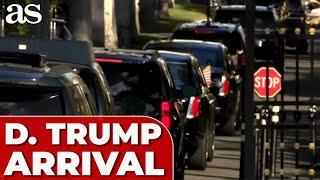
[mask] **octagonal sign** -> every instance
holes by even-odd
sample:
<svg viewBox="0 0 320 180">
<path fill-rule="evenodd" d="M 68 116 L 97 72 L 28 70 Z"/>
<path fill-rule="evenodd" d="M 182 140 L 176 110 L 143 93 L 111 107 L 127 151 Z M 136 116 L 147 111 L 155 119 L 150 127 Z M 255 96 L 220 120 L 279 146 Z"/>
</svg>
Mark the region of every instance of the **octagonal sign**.
<svg viewBox="0 0 320 180">
<path fill-rule="evenodd" d="M 267 89 L 269 93 L 269 98 L 273 98 L 274 97 L 281 91 L 282 87 L 281 79 L 281 75 L 275 68 L 271 67 L 269 67 L 269 81 L 267 81 L 267 69 L 266 67 L 262 67 L 256 71 L 254 75 L 254 90 L 257 95 L 262 98 L 263 98 L 267 97 Z M 268 88 L 267 86 L 268 84 Z"/>
</svg>

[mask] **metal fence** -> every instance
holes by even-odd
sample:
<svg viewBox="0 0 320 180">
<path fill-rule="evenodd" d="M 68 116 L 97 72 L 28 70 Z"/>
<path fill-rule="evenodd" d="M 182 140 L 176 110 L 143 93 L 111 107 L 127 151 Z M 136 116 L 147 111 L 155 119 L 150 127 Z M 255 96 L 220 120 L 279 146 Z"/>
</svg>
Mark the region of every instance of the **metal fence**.
<svg viewBox="0 0 320 180">
<path fill-rule="evenodd" d="M 288 35 L 286 27 L 276 27 L 266 28 L 263 33 L 257 34 L 254 30 L 254 21 L 255 1 L 247 1 L 247 27 L 246 31 L 247 37 L 247 48 L 249 60 L 246 70 L 245 77 L 245 97 L 244 108 L 245 112 L 244 117 L 245 121 L 243 126 L 242 141 L 241 164 L 241 170 L 240 175 L 241 179 L 320 179 L 320 159 L 319 155 L 320 129 L 320 123 L 317 111 L 320 102 L 316 97 L 320 92 L 311 94 L 306 98 L 301 98 L 301 92 L 304 87 L 301 87 L 301 72 L 300 61 L 308 61 L 309 76 L 303 78 L 315 83 L 315 87 L 319 82 L 315 82 L 314 71 L 315 60 L 320 60 L 320 53 L 317 49 L 316 42 L 320 41 L 320 30 L 316 27 L 306 27 L 306 29 L 295 28 L 293 33 Z M 282 89 L 281 93 L 275 98 L 268 98 L 268 89 L 266 89 L 267 97 L 262 100 L 254 96 L 253 87 L 253 75 L 257 65 L 255 64 L 254 51 L 255 39 L 262 39 L 291 41 L 296 42 L 306 39 L 308 43 L 308 51 L 306 55 L 302 55 L 298 52 L 298 48 L 294 49 L 290 55 L 284 53 L 283 57 L 278 56 L 277 62 L 281 62 L 285 63 L 285 57 L 290 56 L 294 62 L 295 67 L 290 70 L 295 79 L 288 84 L 285 78 L 288 72 L 283 68 L 278 69 L 281 73 Z M 275 65 L 271 63 L 276 59 L 267 59 L 265 64 L 267 71 L 267 80 L 270 67 Z M 290 98 L 287 97 L 290 90 Z M 268 88 L 268 80 L 266 87 Z M 297 42 L 296 47 L 299 47 Z"/>
</svg>

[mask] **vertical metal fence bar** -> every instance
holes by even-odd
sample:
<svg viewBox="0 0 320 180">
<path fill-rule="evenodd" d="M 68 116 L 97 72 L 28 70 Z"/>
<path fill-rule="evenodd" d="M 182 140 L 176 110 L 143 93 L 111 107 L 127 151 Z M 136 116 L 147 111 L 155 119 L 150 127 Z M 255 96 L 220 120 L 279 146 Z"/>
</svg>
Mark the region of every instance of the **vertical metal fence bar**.
<svg viewBox="0 0 320 180">
<path fill-rule="evenodd" d="M 254 62 L 254 53 L 255 39 L 254 35 L 255 19 L 255 0 L 246 0 L 246 17 L 247 27 L 245 30 L 247 39 L 246 43 L 248 58 L 248 62 L 245 74 L 246 74 L 245 83 L 246 90 L 245 93 L 246 100 L 244 108 L 245 132 L 245 140 L 244 154 L 244 179 L 255 179 L 256 175 L 256 170 L 255 163 L 256 159 L 255 155 L 255 151 L 254 122 L 254 107 L 253 88 L 253 84 Z"/>
<path fill-rule="evenodd" d="M 284 137 L 284 130 L 282 127 L 282 126 L 285 122 L 286 118 L 285 113 L 284 103 L 285 99 L 284 100 L 285 90 L 285 85 L 284 81 L 285 77 L 285 63 L 284 52 L 285 46 L 283 43 L 283 47 L 281 46 L 283 49 L 281 53 L 281 75 L 282 90 L 281 93 L 281 108 L 279 120 L 280 127 L 280 176 L 281 180 L 285 179 L 284 178 L 284 152 L 285 148 Z M 278 36 L 281 36 L 281 42 L 284 41 L 284 37 L 278 33 Z"/>
<path fill-rule="evenodd" d="M 295 124 L 296 122 L 295 135 L 295 143 L 297 143 L 295 149 L 295 176 L 296 180 L 300 179 L 299 178 L 299 153 L 300 149 L 299 138 L 299 132 L 298 125 L 300 117 L 299 118 L 300 113 L 299 110 L 299 106 L 300 84 L 300 80 L 299 75 L 300 77 L 299 60 L 299 40 L 301 39 L 297 38 L 293 38 L 296 40 L 296 79 L 296 86 L 295 93 L 296 99 L 295 97 L 296 103 L 296 110 L 294 114 Z"/>
</svg>

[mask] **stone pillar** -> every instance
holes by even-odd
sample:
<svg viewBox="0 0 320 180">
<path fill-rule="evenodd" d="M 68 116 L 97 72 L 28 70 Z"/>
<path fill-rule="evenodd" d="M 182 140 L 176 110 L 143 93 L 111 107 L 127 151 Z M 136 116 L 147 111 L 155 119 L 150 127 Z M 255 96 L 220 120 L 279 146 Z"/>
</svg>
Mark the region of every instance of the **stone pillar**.
<svg viewBox="0 0 320 180">
<path fill-rule="evenodd" d="M 138 12 L 139 11 L 138 6 L 138 2 L 140 1 L 134 0 L 116 0 L 116 9 L 116 16 L 118 35 L 119 46 L 123 48 L 129 48 L 133 46 L 131 45 L 137 42 L 139 31 L 139 27 Z"/>
<path fill-rule="evenodd" d="M 117 35 L 116 20 L 115 11 L 114 0 L 95 0 L 90 2 L 92 2 L 92 37 L 93 45 L 97 47 L 116 48 L 117 48 L 118 37 Z"/>
<path fill-rule="evenodd" d="M 69 18 L 68 16 L 70 27 L 70 29 L 74 40 L 87 41 L 92 41 L 91 18 L 92 20 L 91 9 L 91 1 L 85 0 L 76 0 L 78 1 L 72 0 L 66 0 L 68 8 L 68 12 Z"/>
<path fill-rule="evenodd" d="M 104 46 L 107 48 L 117 48 L 118 44 L 117 24 L 116 21 L 115 4 L 114 0 L 104 0 L 104 41 Z"/>
</svg>

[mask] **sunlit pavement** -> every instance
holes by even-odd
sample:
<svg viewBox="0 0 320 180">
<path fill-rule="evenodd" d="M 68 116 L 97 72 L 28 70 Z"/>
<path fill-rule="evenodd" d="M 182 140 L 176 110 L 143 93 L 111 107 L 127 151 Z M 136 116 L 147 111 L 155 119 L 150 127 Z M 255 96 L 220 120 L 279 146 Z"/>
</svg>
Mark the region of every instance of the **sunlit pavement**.
<svg viewBox="0 0 320 180">
<path fill-rule="evenodd" d="M 216 139 L 216 149 L 213 161 L 208 163 L 208 167 L 205 171 L 201 171 L 187 170 L 186 173 L 186 180 L 208 180 L 217 179 L 215 180 L 224 179 L 238 179 L 239 175 L 240 163 L 240 136 L 229 137 L 221 136 L 217 136 Z"/>
</svg>

